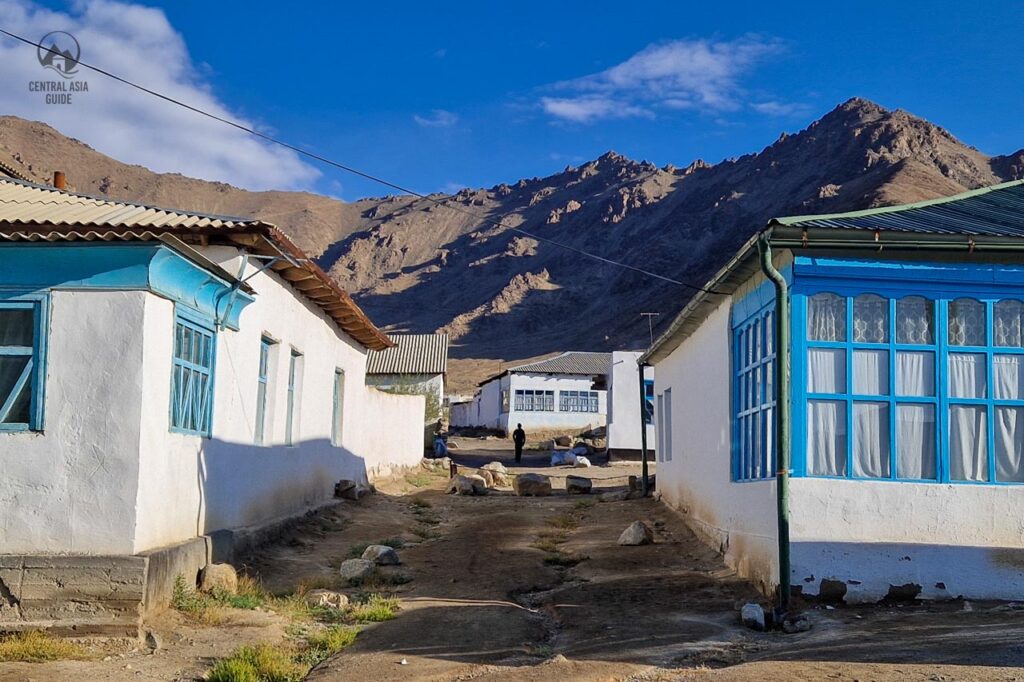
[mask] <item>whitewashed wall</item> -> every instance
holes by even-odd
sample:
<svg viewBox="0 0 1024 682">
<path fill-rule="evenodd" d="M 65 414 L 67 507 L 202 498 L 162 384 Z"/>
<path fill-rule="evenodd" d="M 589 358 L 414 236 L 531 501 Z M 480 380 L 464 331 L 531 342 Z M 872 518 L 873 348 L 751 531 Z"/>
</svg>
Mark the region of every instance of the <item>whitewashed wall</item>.
<svg viewBox="0 0 1024 682">
<path fill-rule="evenodd" d="M 422 455 L 423 396 L 386 395 L 365 385 L 365 351 L 330 322 L 317 307 L 294 295 L 277 275 L 266 271 L 249 280 L 257 299 L 241 313 L 239 332 L 224 330 L 217 335 L 212 439 L 168 431 L 174 304 L 151 295 L 146 303 L 143 426 L 134 552 L 152 548 L 218 529 L 251 526 L 301 512 L 330 498 L 337 479 L 365 480 L 373 473 L 415 464 Z M 254 446 L 259 339 L 265 335 L 279 342 L 272 347 L 268 394 L 265 446 Z M 294 446 L 285 446 L 286 407 L 289 355 L 293 347 L 303 354 Z M 330 444 L 335 368 L 345 370 L 344 423 L 340 448 Z M 204 254 L 234 273 L 240 265 L 234 249 L 211 247 Z"/>
<path fill-rule="evenodd" d="M 723 553 L 729 565 L 767 591 L 778 581 L 775 481 L 733 483 L 731 479 L 731 419 L 730 300 L 725 300 L 691 336 L 656 366 L 656 395 L 662 395 L 667 388 L 672 390 L 671 417 L 672 430 L 671 452 L 658 451 L 658 484 L 666 503 L 683 513 L 688 523 L 701 538 Z"/>
<path fill-rule="evenodd" d="M 143 375 L 143 322 L 147 293 L 90 291 L 55 291 L 51 297 L 44 432 L 0 432 L 0 553 L 68 552 L 73 553 L 131 553 L 135 528 L 134 503 L 138 485 L 138 451 Z"/>
<path fill-rule="evenodd" d="M 607 425 L 608 447 L 612 450 L 631 450 L 640 451 L 642 447 L 640 403 L 640 391 L 637 362 L 642 352 L 632 352 L 616 351 L 611 354 L 608 371 L 609 378 L 607 399 L 608 405 Z M 653 423 L 646 426 L 646 439 L 649 452 L 656 451 L 656 430 Z M 644 374 L 645 380 L 654 380 L 655 375 L 653 367 L 646 367 Z"/>
<path fill-rule="evenodd" d="M 510 375 L 509 402 L 510 412 L 501 416 L 500 427 L 510 432 L 515 429 L 518 423 L 522 423 L 524 430 L 528 433 L 532 431 L 547 431 L 563 429 L 578 431 L 605 425 L 607 408 L 607 391 L 598 391 L 598 412 L 559 412 L 559 390 L 590 391 L 593 383 L 590 377 L 517 373 Z M 520 411 L 515 410 L 515 394 L 516 390 L 545 390 L 554 391 L 554 412 Z"/>
<path fill-rule="evenodd" d="M 414 391 L 433 394 L 437 400 L 436 404 L 439 410 L 443 406 L 445 382 L 443 374 L 430 375 L 426 374 L 393 375 L 366 375 L 366 381 L 367 385 L 382 389 L 394 389 L 407 393 Z"/>
</svg>

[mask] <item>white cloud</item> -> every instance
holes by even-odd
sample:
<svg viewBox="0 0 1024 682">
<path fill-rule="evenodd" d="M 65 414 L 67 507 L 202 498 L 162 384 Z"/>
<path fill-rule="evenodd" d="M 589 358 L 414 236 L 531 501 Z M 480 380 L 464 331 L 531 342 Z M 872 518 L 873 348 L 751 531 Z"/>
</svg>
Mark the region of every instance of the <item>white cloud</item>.
<svg viewBox="0 0 1024 682">
<path fill-rule="evenodd" d="M 751 108 L 760 113 L 772 116 L 786 117 L 795 116 L 803 116 L 807 114 L 810 108 L 806 104 L 800 103 L 772 101 L 765 101 L 751 104 Z"/>
<path fill-rule="evenodd" d="M 441 109 L 433 109 L 429 116 L 414 115 L 413 118 L 418 125 L 425 127 L 449 127 L 453 126 L 458 122 L 459 118 L 455 113 Z"/>
<path fill-rule="evenodd" d="M 160 172 L 175 172 L 210 180 L 217 180 L 252 189 L 286 189 L 309 188 L 321 173 L 293 152 L 258 140 L 244 132 L 206 118 L 112 80 L 80 66 L 76 78 L 88 82 L 88 92 L 73 92 L 71 104 L 45 104 L 45 94 L 29 91 L 29 81 L 61 80 L 54 72 L 39 66 L 35 48 L 0 36 L 0 113 L 40 120 L 120 161 L 139 164 Z M 0 0 L 0 26 L 36 42 L 52 30 L 72 32 L 80 44 L 82 60 L 196 107 L 265 132 L 261 126 L 236 114 L 217 98 L 192 61 L 183 39 L 160 9 L 109 0 L 85 0 L 74 5 L 70 13 L 54 12 L 27 0 Z M 23 150 L 30 159 L 31 150 Z"/>
<path fill-rule="evenodd" d="M 648 46 L 625 61 L 601 72 L 554 84 L 552 90 L 569 93 L 566 97 L 541 97 L 540 105 L 549 115 L 575 122 L 588 122 L 600 119 L 651 116 L 659 108 L 678 110 L 728 111 L 742 108 L 744 93 L 741 82 L 758 62 L 782 49 L 780 41 L 749 36 L 732 41 L 680 40 Z"/>
</svg>

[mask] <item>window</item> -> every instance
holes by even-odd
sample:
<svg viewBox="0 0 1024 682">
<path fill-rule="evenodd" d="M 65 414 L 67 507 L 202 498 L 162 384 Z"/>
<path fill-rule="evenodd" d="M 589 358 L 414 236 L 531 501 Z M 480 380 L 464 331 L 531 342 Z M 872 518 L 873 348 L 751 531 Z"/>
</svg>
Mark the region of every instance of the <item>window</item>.
<svg viewBox="0 0 1024 682">
<path fill-rule="evenodd" d="M 515 410 L 528 412 L 533 411 L 554 411 L 554 391 L 544 390 L 517 389 L 515 392 Z"/>
<path fill-rule="evenodd" d="M 302 354 L 293 349 L 290 354 L 287 396 L 286 428 L 285 441 L 288 446 L 294 445 L 298 429 L 297 410 L 298 393 L 300 388 L 302 360 Z"/>
<path fill-rule="evenodd" d="M 806 471 L 809 475 L 956 482 L 1024 482 L 1024 303 L 1015 299 L 960 297 L 933 300 L 918 296 L 887 298 L 868 293 L 844 297 L 829 292 L 806 297 L 805 378 L 802 388 L 806 402 Z"/>
<path fill-rule="evenodd" d="M 171 411 L 171 428 L 178 431 L 206 436 L 211 434 L 212 397 L 213 392 L 214 332 L 211 328 L 180 316 L 176 320 L 173 353 Z"/>
<path fill-rule="evenodd" d="M 43 303 L 31 301 L 17 302 L 5 301 L 0 303 L 0 431 L 42 430 L 42 394 L 44 374 L 41 370 Z"/>
<path fill-rule="evenodd" d="M 271 348 L 275 343 L 271 340 L 263 336 L 260 343 L 260 353 L 259 357 L 256 413 L 254 442 L 258 445 L 263 445 L 265 437 L 265 423 L 267 402 L 269 369 Z"/>
<path fill-rule="evenodd" d="M 661 438 L 657 445 L 657 452 L 661 453 L 663 462 L 672 461 L 672 410 L 671 389 L 666 389 L 660 398 L 661 408 L 659 415 L 661 418 Z"/>
<path fill-rule="evenodd" d="M 597 413 L 599 410 L 599 404 L 598 393 L 595 391 L 559 391 L 559 410 L 565 412 L 580 412 Z"/>
<path fill-rule="evenodd" d="M 334 377 L 333 392 L 332 433 L 331 440 L 333 445 L 340 446 L 341 444 L 343 417 L 345 376 L 344 371 L 336 368 Z"/>
<path fill-rule="evenodd" d="M 773 378 L 775 354 L 774 312 L 770 309 L 763 309 L 738 325 L 733 331 L 735 377 L 734 398 L 735 423 L 733 453 L 733 479 L 737 481 L 761 480 L 773 477 L 775 468 L 775 395 Z M 823 310 L 815 320 L 824 335 L 834 334 L 838 326 L 845 323 Z"/>
<path fill-rule="evenodd" d="M 644 423 L 648 425 L 652 424 L 654 419 L 654 407 L 655 395 L 654 380 L 644 380 Z"/>
<path fill-rule="evenodd" d="M 510 405 L 509 402 L 509 392 L 507 389 L 503 389 L 500 396 L 501 406 L 501 413 L 508 413 Z"/>
</svg>

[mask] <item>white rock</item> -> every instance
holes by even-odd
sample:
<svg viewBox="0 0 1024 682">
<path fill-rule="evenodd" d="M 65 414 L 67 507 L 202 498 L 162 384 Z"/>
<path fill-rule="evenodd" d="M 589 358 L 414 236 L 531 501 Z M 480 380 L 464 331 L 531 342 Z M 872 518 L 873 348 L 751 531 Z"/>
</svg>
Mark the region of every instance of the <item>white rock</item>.
<svg viewBox="0 0 1024 682">
<path fill-rule="evenodd" d="M 566 477 L 566 490 L 568 494 L 589 494 L 592 490 L 592 481 L 588 478 L 580 476 L 570 475 Z"/>
<path fill-rule="evenodd" d="M 349 598 L 344 594 L 339 592 L 323 589 L 315 589 L 305 594 L 305 602 L 310 608 L 324 607 L 341 609 L 349 605 Z"/>
<path fill-rule="evenodd" d="M 484 478 L 478 475 L 458 475 L 450 479 L 445 492 L 448 494 L 471 495 L 484 495 L 488 492 L 487 484 Z"/>
<path fill-rule="evenodd" d="M 221 592 L 229 594 L 236 594 L 238 584 L 237 573 L 232 565 L 224 563 L 209 564 L 200 571 L 200 581 L 199 586 L 201 591 L 206 592 Z"/>
<path fill-rule="evenodd" d="M 507 469 L 502 463 L 497 461 L 493 461 L 480 468 L 494 472 L 498 472 L 503 474 L 507 474 Z"/>
<path fill-rule="evenodd" d="M 392 547 L 385 545 L 370 545 L 364 551 L 361 558 L 367 560 L 372 561 L 378 565 L 398 565 L 401 563 L 397 551 Z"/>
<path fill-rule="evenodd" d="M 758 603 L 747 603 L 742 608 L 740 613 L 741 621 L 746 627 L 760 631 L 765 630 L 765 616 L 763 608 Z"/>
<path fill-rule="evenodd" d="M 592 466 L 588 458 L 584 456 L 577 456 L 573 467 L 580 468 L 588 468 Z"/>
<path fill-rule="evenodd" d="M 618 545 L 629 546 L 634 546 L 652 544 L 654 539 L 653 532 L 647 525 L 640 521 L 635 521 L 623 531 L 618 540 Z"/>
<path fill-rule="evenodd" d="M 540 474 L 529 473 L 516 476 L 512 482 L 512 486 L 516 494 L 520 496 L 547 496 L 551 495 L 552 487 L 550 478 Z"/>
<path fill-rule="evenodd" d="M 350 559 L 343 562 L 339 568 L 339 572 L 342 578 L 350 582 L 359 582 L 365 580 L 374 574 L 376 570 L 376 566 L 375 562 L 360 558 L 358 559 Z"/>
</svg>

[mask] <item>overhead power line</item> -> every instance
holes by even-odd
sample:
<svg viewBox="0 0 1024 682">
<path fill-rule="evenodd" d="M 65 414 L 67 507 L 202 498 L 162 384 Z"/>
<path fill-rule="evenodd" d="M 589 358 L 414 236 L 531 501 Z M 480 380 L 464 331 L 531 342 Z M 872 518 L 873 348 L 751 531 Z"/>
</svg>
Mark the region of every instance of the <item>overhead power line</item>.
<svg viewBox="0 0 1024 682">
<path fill-rule="evenodd" d="M 316 161 L 409 195 L 428 201 L 441 207 L 468 215 L 476 219 L 520 234 L 606 264 L 630 270 L 662 281 L 694 290 L 714 294 L 723 293 L 684 282 L 619 261 L 613 260 L 562 242 L 541 236 L 518 227 L 506 224 L 500 220 L 445 202 L 386 179 L 333 160 L 315 152 L 311 152 L 232 120 L 204 110 L 83 61 L 77 61 L 78 65 L 145 93 L 205 117 L 227 125 Z M 4 29 L 0 27 L 0 33 L 13 39 L 53 54 L 63 56 L 56 50 Z"/>
</svg>

